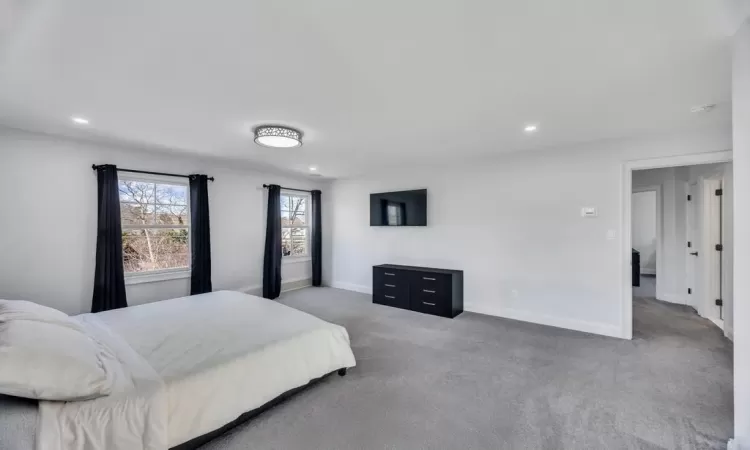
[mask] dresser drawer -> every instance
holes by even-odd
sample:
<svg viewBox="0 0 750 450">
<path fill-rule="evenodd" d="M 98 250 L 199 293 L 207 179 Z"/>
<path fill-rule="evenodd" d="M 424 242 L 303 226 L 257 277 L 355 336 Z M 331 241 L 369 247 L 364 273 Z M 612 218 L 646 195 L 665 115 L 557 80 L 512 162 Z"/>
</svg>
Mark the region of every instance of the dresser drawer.
<svg viewBox="0 0 750 450">
<path fill-rule="evenodd" d="M 413 274 L 413 284 L 416 290 L 420 292 L 432 293 L 440 295 L 449 296 L 451 295 L 452 285 L 451 281 L 452 277 L 450 275 L 418 272 Z"/>
<path fill-rule="evenodd" d="M 397 287 L 407 286 L 409 282 L 409 278 L 403 271 L 397 270 L 391 270 L 379 268 L 373 268 L 373 282 L 377 285 L 391 285 Z"/>
<path fill-rule="evenodd" d="M 405 309 L 410 309 L 410 305 L 408 291 L 404 292 L 390 292 L 382 290 L 378 290 L 373 293 L 373 303 Z"/>
<path fill-rule="evenodd" d="M 422 291 L 412 292 L 410 299 L 410 309 L 421 312 L 446 317 L 451 317 L 451 301 L 450 296 L 441 295 L 436 293 L 426 292 Z"/>
</svg>

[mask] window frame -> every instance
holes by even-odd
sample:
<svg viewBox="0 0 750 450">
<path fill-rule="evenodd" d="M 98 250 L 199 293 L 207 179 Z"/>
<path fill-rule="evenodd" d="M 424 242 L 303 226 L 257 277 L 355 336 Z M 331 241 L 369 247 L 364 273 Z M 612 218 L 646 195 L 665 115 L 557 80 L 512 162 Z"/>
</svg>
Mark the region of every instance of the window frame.
<svg viewBox="0 0 750 450">
<path fill-rule="evenodd" d="M 125 284 L 128 285 L 187 278 L 191 277 L 192 269 L 192 229 L 190 191 L 189 180 L 181 178 L 157 175 L 143 174 L 133 174 L 123 175 L 118 172 L 118 201 L 121 207 L 122 202 L 119 201 L 119 181 L 131 181 L 167 185 L 183 186 L 186 187 L 186 201 L 187 225 L 177 226 L 170 224 L 136 225 L 127 225 L 123 224 L 121 216 L 121 230 L 136 229 L 187 229 L 188 233 L 188 266 L 168 269 L 162 269 L 139 272 L 124 272 Z M 124 269 L 124 252 L 123 254 L 123 271 Z"/>
<path fill-rule="evenodd" d="M 291 255 L 285 256 L 282 249 L 282 263 L 291 263 L 309 261 L 311 260 L 311 251 L 310 247 L 311 239 L 311 226 L 310 222 L 311 194 L 307 192 L 296 191 L 292 191 L 281 189 L 281 196 L 304 198 L 306 201 L 305 216 L 306 218 L 305 225 L 297 226 L 287 226 L 281 225 L 280 230 L 283 236 L 284 229 L 302 228 L 306 229 L 305 238 L 305 243 L 306 255 Z M 279 213 L 281 214 L 281 201 Z"/>
</svg>

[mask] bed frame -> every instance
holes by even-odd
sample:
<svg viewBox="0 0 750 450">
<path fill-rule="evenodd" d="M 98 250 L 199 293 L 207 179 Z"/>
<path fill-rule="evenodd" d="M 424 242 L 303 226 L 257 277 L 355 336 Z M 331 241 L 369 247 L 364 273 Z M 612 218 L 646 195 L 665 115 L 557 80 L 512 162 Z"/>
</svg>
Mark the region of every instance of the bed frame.
<svg viewBox="0 0 750 450">
<path fill-rule="evenodd" d="M 283 402 L 289 398 L 315 384 L 333 373 L 332 372 L 312 380 L 306 384 L 283 393 L 277 397 L 255 409 L 242 414 L 238 418 L 218 429 L 203 435 L 199 436 L 179 445 L 171 448 L 170 450 L 195 450 L 212 440 L 222 435 L 232 429 L 244 423 L 277 405 Z M 338 375 L 344 377 L 347 372 L 347 368 L 342 368 L 337 371 Z"/>
</svg>

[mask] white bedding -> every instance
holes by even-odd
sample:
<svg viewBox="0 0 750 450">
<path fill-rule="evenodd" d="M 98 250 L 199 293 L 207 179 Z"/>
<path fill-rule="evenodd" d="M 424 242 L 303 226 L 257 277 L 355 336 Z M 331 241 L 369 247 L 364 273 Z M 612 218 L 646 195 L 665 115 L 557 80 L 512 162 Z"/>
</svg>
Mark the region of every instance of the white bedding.
<svg viewBox="0 0 750 450">
<path fill-rule="evenodd" d="M 353 367 L 355 363 L 346 329 L 273 301 L 236 292 L 222 291 L 213 293 L 170 300 L 118 310 L 79 316 L 81 322 L 94 330 L 118 356 L 129 373 L 121 374 L 118 394 L 90 401 L 65 403 L 42 402 L 38 435 L 46 445 L 49 440 L 77 433 L 82 441 L 91 441 L 91 445 L 64 447 L 79 450 L 164 450 L 219 428 L 232 421 L 243 413 L 259 407 L 283 393 L 340 368 Z M 125 434 L 126 441 L 112 440 L 103 444 L 88 437 L 87 430 L 96 430 L 110 427 L 109 434 Z M 145 427 L 138 421 L 149 416 Z M 65 430 L 52 432 L 61 423 Z M 142 440 L 137 444 L 133 434 Z"/>
</svg>

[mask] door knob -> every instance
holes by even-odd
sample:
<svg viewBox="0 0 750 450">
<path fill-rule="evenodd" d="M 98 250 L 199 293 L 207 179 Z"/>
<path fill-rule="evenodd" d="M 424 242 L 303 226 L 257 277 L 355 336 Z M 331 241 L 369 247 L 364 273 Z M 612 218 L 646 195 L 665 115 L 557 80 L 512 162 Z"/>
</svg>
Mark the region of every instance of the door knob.
<svg viewBox="0 0 750 450">
<path fill-rule="evenodd" d="M 695 252 L 691 252 L 690 255 L 697 256 L 698 256 L 699 253 L 697 251 Z"/>
</svg>

